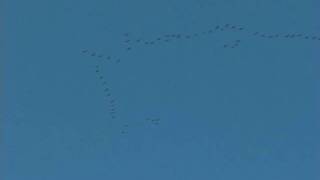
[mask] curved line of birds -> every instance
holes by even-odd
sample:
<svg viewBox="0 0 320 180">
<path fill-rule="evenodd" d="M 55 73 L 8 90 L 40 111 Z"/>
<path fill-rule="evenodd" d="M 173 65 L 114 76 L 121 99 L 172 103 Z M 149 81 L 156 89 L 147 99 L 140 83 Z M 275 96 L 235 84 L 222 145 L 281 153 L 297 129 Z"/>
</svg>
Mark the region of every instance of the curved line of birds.
<svg viewBox="0 0 320 180">
<path fill-rule="evenodd" d="M 129 38 L 131 37 L 129 33 L 122 34 L 124 37 L 125 51 L 129 52 L 138 47 L 139 46 L 147 46 L 151 47 L 157 44 L 161 44 L 165 45 L 173 42 L 185 40 L 189 40 L 205 36 L 209 36 L 221 32 L 244 32 L 254 37 L 266 39 L 300 39 L 316 41 L 320 41 L 320 36 L 313 35 L 309 35 L 304 33 L 273 33 L 273 34 L 255 31 L 246 30 L 245 28 L 241 26 L 228 24 L 222 25 L 217 25 L 213 28 L 208 29 L 201 32 L 196 32 L 188 34 L 176 33 L 166 34 L 147 40 L 142 39 L 144 38 Z M 116 119 L 116 101 L 111 92 L 111 89 L 106 80 L 102 74 L 100 65 L 96 65 L 96 69 L 95 71 L 99 80 L 101 81 L 106 100 L 108 101 L 109 114 L 112 119 Z M 122 61 L 120 58 L 116 56 L 107 55 L 94 51 L 90 51 L 87 49 L 80 51 L 86 55 L 102 60 L 113 63 L 118 64 Z M 237 39 L 229 43 L 222 44 L 222 48 L 231 48 L 229 49 L 238 48 L 241 41 Z M 151 123 L 155 125 L 159 125 L 160 119 L 158 118 L 147 118 L 146 120 Z M 127 134 L 128 130 L 129 124 L 124 124 L 120 134 Z"/>
<path fill-rule="evenodd" d="M 109 102 L 107 103 L 109 116 L 113 119 L 116 119 L 117 115 L 116 114 L 116 100 L 111 91 L 111 88 L 106 79 L 103 75 L 101 67 L 101 65 L 97 64 L 95 67 L 95 71 L 97 78 L 101 83 L 103 89 L 105 101 Z M 142 125 L 143 121 L 142 123 L 136 123 L 132 124 L 126 123 L 122 126 L 122 130 L 119 132 L 122 134 L 128 134 L 129 127 L 136 125 Z M 146 120 L 150 125 L 150 123 L 155 126 L 159 125 L 160 121 L 160 118 L 146 118 Z"/>
<path fill-rule="evenodd" d="M 101 72 L 102 70 L 99 64 L 98 63 L 95 67 L 95 72 L 102 85 L 103 90 L 104 94 L 104 98 L 108 101 L 108 106 L 109 114 L 112 119 L 115 119 L 116 117 L 116 101 L 111 91 L 111 88 L 106 79 Z"/>
<path fill-rule="evenodd" d="M 133 50 L 135 48 L 140 45 L 148 46 L 152 46 L 158 44 L 167 44 L 171 42 L 175 42 L 179 40 L 190 40 L 192 39 L 215 34 L 219 32 L 245 32 L 252 36 L 259 38 L 270 39 L 300 39 L 311 40 L 316 41 L 314 40 L 320 41 L 320 36 L 313 35 L 309 35 L 304 33 L 274 33 L 272 34 L 254 31 L 247 30 L 241 26 L 234 25 L 228 24 L 222 25 L 217 25 L 213 28 L 208 29 L 201 32 L 196 32 L 188 34 L 177 33 L 165 34 L 149 40 L 145 40 L 142 38 L 134 38 L 130 39 L 129 33 L 125 33 L 123 36 L 125 37 L 124 43 L 126 44 L 125 50 L 128 52 Z M 90 51 L 86 49 L 81 51 L 82 53 L 98 59 L 107 61 L 112 62 L 117 64 L 121 62 L 121 60 L 119 57 L 108 55 L 94 51 Z M 240 40 L 236 40 L 229 43 L 226 43 L 221 46 L 224 48 L 234 48 L 238 47 L 241 41 Z"/>
</svg>

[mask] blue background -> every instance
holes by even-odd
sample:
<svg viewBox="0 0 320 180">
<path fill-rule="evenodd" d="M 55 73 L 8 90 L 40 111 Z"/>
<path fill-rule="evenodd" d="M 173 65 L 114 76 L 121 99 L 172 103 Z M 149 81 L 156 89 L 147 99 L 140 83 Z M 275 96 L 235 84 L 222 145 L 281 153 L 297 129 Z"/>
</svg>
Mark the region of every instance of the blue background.
<svg viewBox="0 0 320 180">
<path fill-rule="evenodd" d="M 290 39 L 286 38 L 267 39 L 253 36 L 252 32 L 277 33 L 299 33 L 320 37 L 319 10 L 319 0 L 279 0 L 275 1 L 249 0 L 238 1 L 234 0 L 134 0 L 2 0 L 1 5 L 1 82 L 1 119 L 0 178 L 4 180 L 71 180 L 103 179 L 116 180 L 234 180 L 268 180 L 272 179 L 291 180 L 320 180 L 319 165 L 320 146 L 319 141 L 319 49 L 320 41 L 297 38 Z M 225 31 L 190 39 L 152 45 L 132 45 L 132 50 L 126 51 L 125 39 L 151 39 L 171 33 L 192 34 L 226 23 L 244 27 L 244 32 Z M 103 87 L 95 72 L 97 64 L 100 68 L 101 74 L 108 83 L 116 103 L 116 117 L 112 119 Z M 122 62 L 106 61 L 80 51 L 86 50 L 120 58 Z M 241 39 L 239 46 L 233 49 L 222 46 Z M 156 125 L 147 119 L 160 118 L 160 124 Z"/>
</svg>

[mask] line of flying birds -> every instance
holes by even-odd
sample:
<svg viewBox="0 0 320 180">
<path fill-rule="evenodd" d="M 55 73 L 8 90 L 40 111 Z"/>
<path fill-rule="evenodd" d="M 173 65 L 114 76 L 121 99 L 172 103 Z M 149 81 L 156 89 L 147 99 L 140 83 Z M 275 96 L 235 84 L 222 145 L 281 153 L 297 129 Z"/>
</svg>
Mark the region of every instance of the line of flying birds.
<svg viewBox="0 0 320 180">
<path fill-rule="evenodd" d="M 123 35 L 125 39 L 124 42 L 125 46 L 124 48 L 125 52 L 129 52 L 140 47 L 140 48 L 146 46 L 150 47 L 156 45 L 165 45 L 169 43 L 173 43 L 177 41 L 190 40 L 194 38 L 197 38 L 206 36 L 210 36 L 214 34 L 218 34 L 221 32 L 234 32 L 245 33 L 249 36 L 260 38 L 273 40 L 278 39 L 280 40 L 285 39 L 299 39 L 316 41 L 320 41 L 320 36 L 305 34 L 307 33 L 273 33 L 273 34 L 255 31 L 248 30 L 241 26 L 234 25 L 229 24 L 217 25 L 212 28 L 207 29 L 200 32 L 195 32 L 187 34 L 179 33 L 173 33 L 161 35 L 150 39 L 138 38 L 132 38 L 128 32 Z M 117 117 L 116 110 L 115 99 L 111 93 L 111 89 L 106 80 L 101 72 L 101 68 L 100 65 L 96 65 L 95 71 L 98 78 L 101 81 L 104 95 L 108 103 L 108 111 L 111 118 L 114 119 Z M 118 64 L 122 61 L 118 56 L 114 56 L 85 49 L 80 52 L 90 57 L 95 58 L 98 60 L 104 61 L 112 63 Z M 238 39 L 228 44 L 221 45 L 224 48 L 237 48 L 242 41 Z M 154 125 L 159 125 L 160 119 L 158 118 L 147 118 L 146 120 Z M 125 124 L 122 131 L 121 129 L 121 134 L 127 134 L 129 125 Z"/>
</svg>

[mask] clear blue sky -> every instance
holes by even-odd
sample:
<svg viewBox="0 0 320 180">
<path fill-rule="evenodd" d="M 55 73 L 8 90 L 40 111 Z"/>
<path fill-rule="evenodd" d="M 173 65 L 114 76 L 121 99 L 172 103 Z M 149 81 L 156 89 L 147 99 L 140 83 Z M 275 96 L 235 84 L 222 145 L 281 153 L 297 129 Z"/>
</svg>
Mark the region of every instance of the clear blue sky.
<svg viewBox="0 0 320 180">
<path fill-rule="evenodd" d="M 11 180 L 180 180 L 320 180 L 319 107 L 319 59 L 320 45 L 319 0 L 275 0 L 271 1 L 255 0 L 108 0 L 1 0 L 1 104 L 0 179 Z"/>
</svg>

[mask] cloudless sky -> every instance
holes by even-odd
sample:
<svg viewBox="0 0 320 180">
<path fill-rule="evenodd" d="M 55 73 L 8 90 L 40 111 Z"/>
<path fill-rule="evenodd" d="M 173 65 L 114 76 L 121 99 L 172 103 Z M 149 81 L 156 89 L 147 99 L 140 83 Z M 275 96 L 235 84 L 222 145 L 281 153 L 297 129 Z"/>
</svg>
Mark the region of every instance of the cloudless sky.
<svg viewBox="0 0 320 180">
<path fill-rule="evenodd" d="M 320 180 L 319 107 L 319 77 L 320 27 L 319 18 L 320 2 L 315 0 L 241 0 L 19 0 L 1 0 L 1 44 L 0 48 L 1 80 L 1 104 L 0 179 L 7 180 L 164 180 Z M 223 27 L 230 24 L 222 30 L 215 30 L 215 26 Z M 164 37 L 173 34 L 182 37 Z M 284 37 L 287 33 L 296 37 Z"/>
</svg>

